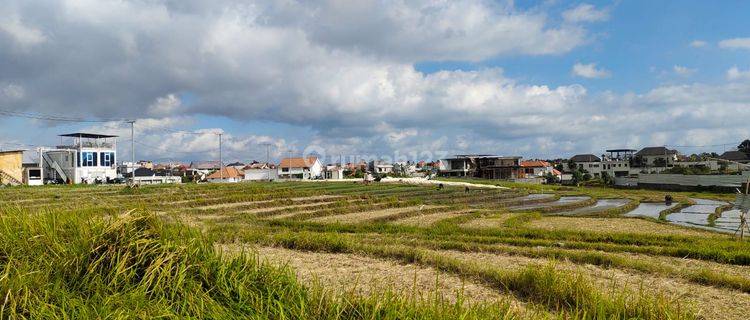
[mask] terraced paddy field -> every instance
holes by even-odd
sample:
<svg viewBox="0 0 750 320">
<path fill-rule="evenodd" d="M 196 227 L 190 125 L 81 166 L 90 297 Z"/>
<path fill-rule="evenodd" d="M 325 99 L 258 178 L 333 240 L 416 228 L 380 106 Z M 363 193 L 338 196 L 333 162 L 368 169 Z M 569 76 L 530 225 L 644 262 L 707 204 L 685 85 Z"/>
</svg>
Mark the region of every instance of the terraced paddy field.
<svg viewBox="0 0 750 320">
<path fill-rule="evenodd" d="M 733 195 L 702 193 L 671 193 L 676 202 L 671 207 L 657 203 L 666 195 L 656 191 L 541 186 L 485 181 L 507 187 L 494 189 L 393 184 L 362 184 L 354 182 L 256 183 L 154 186 L 131 189 L 120 187 L 53 187 L 0 189 L 0 284 L 3 300 L 0 312 L 3 318 L 227 318 L 290 319 L 746 319 L 750 305 L 750 244 L 728 234 L 671 222 L 710 200 L 725 204 Z M 713 211 L 712 221 L 725 228 L 735 217 L 730 209 Z"/>
</svg>

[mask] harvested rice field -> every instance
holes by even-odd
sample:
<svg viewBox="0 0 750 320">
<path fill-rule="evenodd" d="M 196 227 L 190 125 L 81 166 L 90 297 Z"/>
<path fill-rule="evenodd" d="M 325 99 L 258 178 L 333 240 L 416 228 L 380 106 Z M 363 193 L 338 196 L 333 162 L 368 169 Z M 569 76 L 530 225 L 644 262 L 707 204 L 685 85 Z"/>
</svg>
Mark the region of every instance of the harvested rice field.
<svg viewBox="0 0 750 320">
<path fill-rule="evenodd" d="M 731 202 L 732 194 L 671 192 L 676 204 L 669 206 L 658 203 L 667 193 L 657 191 L 527 185 L 487 181 L 505 188 L 488 188 L 390 183 L 310 182 L 160 185 L 132 189 L 112 186 L 54 186 L 0 189 L 0 272 L 0 289 L 4 293 L 3 316 L 10 318 L 100 318 L 107 313 L 123 318 L 405 319 L 746 319 L 750 304 L 750 243 L 727 234 L 671 222 L 699 205 Z"/>
</svg>

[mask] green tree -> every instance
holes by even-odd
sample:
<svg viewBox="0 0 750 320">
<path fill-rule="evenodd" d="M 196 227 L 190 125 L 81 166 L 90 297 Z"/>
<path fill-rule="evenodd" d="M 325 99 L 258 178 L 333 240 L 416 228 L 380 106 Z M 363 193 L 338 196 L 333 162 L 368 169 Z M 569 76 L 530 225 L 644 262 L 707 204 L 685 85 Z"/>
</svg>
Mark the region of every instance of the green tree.
<svg viewBox="0 0 750 320">
<path fill-rule="evenodd" d="M 602 182 L 606 185 L 614 185 L 614 180 L 612 176 L 610 176 L 608 172 L 604 171 L 605 172 L 602 172 L 601 178 Z"/>
<path fill-rule="evenodd" d="M 557 176 L 550 172 L 549 172 L 545 175 L 546 183 L 548 184 L 552 184 L 559 183 L 559 179 Z"/>
<path fill-rule="evenodd" d="M 573 160 L 569 160 L 567 164 L 570 171 L 576 171 L 577 169 L 577 165 Z"/>
<path fill-rule="evenodd" d="M 737 149 L 742 152 L 750 154 L 750 139 L 746 139 L 739 145 L 738 145 Z"/>
<path fill-rule="evenodd" d="M 577 186 L 580 182 L 584 181 L 584 173 L 580 170 L 574 170 L 572 173 L 572 183 L 576 184 Z"/>
</svg>

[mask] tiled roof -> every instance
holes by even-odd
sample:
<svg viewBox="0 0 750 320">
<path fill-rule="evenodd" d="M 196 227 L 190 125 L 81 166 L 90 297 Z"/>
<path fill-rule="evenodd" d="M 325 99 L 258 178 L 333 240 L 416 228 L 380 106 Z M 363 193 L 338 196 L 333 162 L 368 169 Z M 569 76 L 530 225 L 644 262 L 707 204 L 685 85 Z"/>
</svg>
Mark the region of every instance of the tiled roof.
<svg viewBox="0 0 750 320">
<path fill-rule="evenodd" d="M 298 157 L 300 158 L 286 158 L 282 159 L 279 165 L 280 168 L 309 168 L 317 161 L 317 157 L 312 157 L 304 158 Z"/>
<path fill-rule="evenodd" d="M 234 167 L 223 167 L 220 172 L 219 170 L 218 170 L 207 177 L 207 179 L 211 179 L 230 178 L 244 177 L 244 173 L 236 168 Z"/>
<path fill-rule="evenodd" d="M 600 162 L 601 160 L 600 158 L 592 154 L 580 154 L 572 157 L 570 160 L 574 162 Z"/>
<path fill-rule="evenodd" d="M 203 170 L 210 169 L 217 169 L 221 167 L 221 165 L 219 161 L 201 161 L 197 162 L 193 162 L 190 164 L 190 168 L 195 169 L 199 169 Z"/>
<path fill-rule="evenodd" d="M 523 161 L 519 164 L 523 167 L 549 167 L 551 166 L 550 163 L 546 162 L 547 161 L 533 160 L 529 160 L 527 161 Z"/>
<path fill-rule="evenodd" d="M 641 156 L 654 156 L 673 155 L 679 153 L 675 150 L 671 150 L 664 147 L 645 147 L 636 153 L 636 155 Z"/>
<path fill-rule="evenodd" d="M 743 161 L 750 160 L 750 156 L 747 154 L 743 152 L 739 151 L 728 151 L 723 153 L 720 157 L 720 158 L 724 160 L 739 161 Z"/>
</svg>

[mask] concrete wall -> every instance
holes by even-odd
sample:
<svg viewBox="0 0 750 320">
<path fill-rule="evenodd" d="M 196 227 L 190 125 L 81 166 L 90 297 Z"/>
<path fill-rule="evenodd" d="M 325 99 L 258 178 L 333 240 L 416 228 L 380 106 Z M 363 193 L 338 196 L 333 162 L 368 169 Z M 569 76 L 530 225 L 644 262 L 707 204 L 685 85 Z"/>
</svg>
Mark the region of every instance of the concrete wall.
<svg viewBox="0 0 750 320">
<path fill-rule="evenodd" d="M 667 187 L 671 186 L 688 187 L 713 187 L 732 188 L 739 187 L 750 179 L 750 171 L 744 171 L 742 175 L 689 175 L 667 174 L 641 174 L 636 178 L 615 178 L 615 184 L 622 186 L 644 186 Z"/>
<path fill-rule="evenodd" d="M 16 151 L 14 152 L 0 152 L 0 170 L 4 171 L 7 174 L 19 181 L 23 181 L 23 170 L 22 166 L 23 160 L 23 151 Z M 10 183 L 7 181 L 2 181 L 3 184 Z"/>
<path fill-rule="evenodd" d="M 250 181 L 255 181 L 276 180 L 278 177 L 278 173 L 277 169 L 249 169 L 244 171 L 245 176 L 245 180 Z"/>
</svg>

